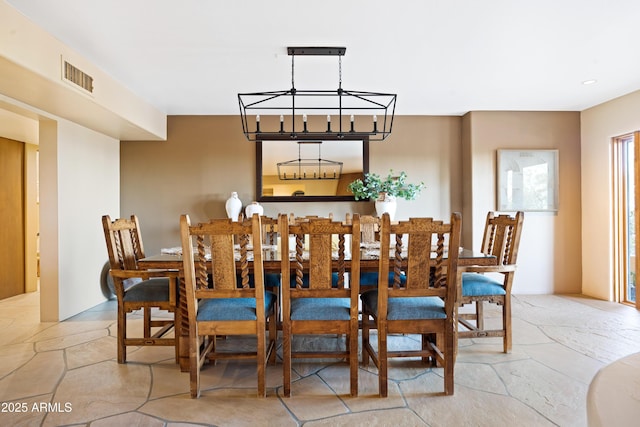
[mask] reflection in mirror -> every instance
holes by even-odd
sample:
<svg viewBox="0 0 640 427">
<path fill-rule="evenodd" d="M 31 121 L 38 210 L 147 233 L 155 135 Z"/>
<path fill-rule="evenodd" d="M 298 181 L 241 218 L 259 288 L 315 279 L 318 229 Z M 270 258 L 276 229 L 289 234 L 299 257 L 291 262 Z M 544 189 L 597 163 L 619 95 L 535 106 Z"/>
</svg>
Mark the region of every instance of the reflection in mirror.
<svg viewBox="0 0 640 427">
<path fill-rule="evenodd" d="M 360 140 L 341 140 L 339 141 L 307 141 L 299 143 L 295 141 L 263 141 L 256 143 L 256 187 L 259 201 L 352 201 L 355 197 L 348 191 L 347 186 L 356 179 L 361 179 L 368 170 L 368 142 Z"/>
</svg>

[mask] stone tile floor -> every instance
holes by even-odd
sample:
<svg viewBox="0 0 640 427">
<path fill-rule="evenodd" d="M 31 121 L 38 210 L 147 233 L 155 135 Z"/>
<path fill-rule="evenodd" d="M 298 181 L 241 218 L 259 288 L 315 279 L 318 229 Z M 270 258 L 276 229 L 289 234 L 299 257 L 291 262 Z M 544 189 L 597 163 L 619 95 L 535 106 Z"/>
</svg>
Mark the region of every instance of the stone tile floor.
<svg viewBox="0 0 640 427">
<path fill-rule="evenodd" d="M 282 364 L 267 369 L 268 398 L 255 398 L 254 363 L 235 361 L 222 362 L 203 368 L 203 390 L 201 399 L 189 399 L 189 375 L 179 371 L 170 348 L 129 349 L 127 365 L 116 364 L 116 307 L 114 301 L 108 301 L 63 322 L 43 323 L 39 321 L 39 293 L 14 297 L 0 302 L 0 425 L 5 426 L 294 426 L 567 426 L 586 426 L 586 391 L 592 378 L 600 368 L 613 361 L 640 350 L 640 313 L 631 307 L 575 296 L 514 296 L 513 309 L 514 346 L 512 354 L 501 354 L 501 339 L 461 340 L 455 371 L 455 396 L 443 396 L 442 369 L 423 367 L 412 361 L 396 361 L 390 371 L 389 398 L 377 398 L 377 376 L 374 366 L 360 369 L 360 397 L 348 397 L 348 366 L 343 363 L 296 362 L 291 398 L 282 398 Z M 297 345 L 335 345 L 336 338 L 320 339 L 311 337 L 299 339 Z M 393 337 L 406 342 L 415 341 L 410 337 Z M 497 310 L 486 310 L 497 321 Z"/>
</svg>

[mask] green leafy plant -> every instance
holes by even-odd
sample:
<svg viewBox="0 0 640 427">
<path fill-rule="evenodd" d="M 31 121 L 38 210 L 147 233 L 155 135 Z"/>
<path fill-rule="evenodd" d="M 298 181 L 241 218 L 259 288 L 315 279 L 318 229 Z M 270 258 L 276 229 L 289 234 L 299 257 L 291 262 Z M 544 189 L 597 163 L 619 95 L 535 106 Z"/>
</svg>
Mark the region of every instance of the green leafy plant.
<svg viewBox="0 0 640 427">
<path fill-rule="evenodd" d="M 402 198 L 409 200 L 413 200 L 417 197 L 424 187 L 424 183 L 412 184 L 406 182 L 407 174 L 403 171 L 398 175 L 394 177 L 393 170 L 390 170 L 388 175 L 383 178 L 378 174 L 372 173 L 365 174 L 364 180 L 358 179 L 350 183 L 348 186 L 349 191 L 354 194 L 356 200 L 367 199 L 375 200 L 385 195 Z"/>
</svg>

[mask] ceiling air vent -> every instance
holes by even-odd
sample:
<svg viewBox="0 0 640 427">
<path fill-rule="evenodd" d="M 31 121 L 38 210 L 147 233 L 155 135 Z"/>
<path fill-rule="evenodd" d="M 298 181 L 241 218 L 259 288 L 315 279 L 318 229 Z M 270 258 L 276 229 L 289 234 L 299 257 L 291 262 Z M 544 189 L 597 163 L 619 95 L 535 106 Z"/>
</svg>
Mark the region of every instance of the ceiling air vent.
<svg viewBox="0 0 640 427">
<path fill-rule="evenodd" d="M 92 94 L 93 90 L 93 78 L 89 75 L 80 70 L 65 60 L 63 60 L 63 80 L 68 82 L 91 94 Z"/>
</svg>

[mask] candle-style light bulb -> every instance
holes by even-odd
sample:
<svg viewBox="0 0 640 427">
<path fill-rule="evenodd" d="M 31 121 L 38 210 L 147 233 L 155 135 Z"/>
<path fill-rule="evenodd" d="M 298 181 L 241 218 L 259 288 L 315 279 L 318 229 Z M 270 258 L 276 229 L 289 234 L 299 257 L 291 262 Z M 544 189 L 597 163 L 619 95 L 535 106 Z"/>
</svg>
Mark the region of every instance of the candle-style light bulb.
<svg viewBox="0 0 640 427">
<path fill-rule="evenodd" d="M 284 131 L 284 116 L 282 115 L 280 115 L 280 133 L 283 133 Z"/>
<path fill-rule="evenodd" d="M 303 132 L 308 132 L 307 125 L 307 115 L 305 114 L 303 114 Z"/>
<path fill-rule="evenodd" d="M 307 122 L 307 115 L 305 114 L 303 114 L 303 122 L 307 123 L 305 122 Z"/>
<path fill-rule="evenodd" d="M 256 132 L 260 132 L 260 115 L 256 115 Z"/>
<path fill-rule="evenodd" d="M 350 117 L 350 132 L 354 132 L 354 116 L 353 113 Z"/>
<path fill-rule="evenodd" d="M 375 115 L 373 115 L 373 133 L 377 133 L 377 116 Z"/>
<path fill-rule="evenodd" d="M 330 115 L 327 115 L 327 132 L 331 132 L 331 119 Z"/>
</svg>

